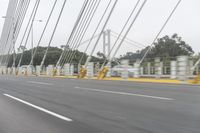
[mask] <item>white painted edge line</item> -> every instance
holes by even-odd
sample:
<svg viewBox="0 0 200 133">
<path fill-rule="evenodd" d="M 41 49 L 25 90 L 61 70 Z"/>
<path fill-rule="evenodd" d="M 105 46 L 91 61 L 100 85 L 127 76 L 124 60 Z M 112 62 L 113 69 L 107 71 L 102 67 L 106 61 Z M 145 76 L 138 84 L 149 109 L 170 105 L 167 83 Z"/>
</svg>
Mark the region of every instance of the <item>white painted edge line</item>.
<svg viewBox="0 0 200 133">
<path fill-rule="evenodd" d="M 44 85 L 53 85 L 55 84 L 42 82 L 30 81 L 26 81 L 29 83 L 37 84 Z"/>
<path fill-rule="evenodd" d="M 113 91 L 101 90 L 97 89 L 85 88 L 79 87 L 75 87 L 76 89 L 80 89 L 92 91 L 100 92 L 109 93 L 122 95 L 135 96 L 149 98 L 155 99 L 166 100 L 171 100 L 169 101 L 174 100 L 176 99 L 171 98 L 162 97 L 154 96 L 146 95 L 131 93 L 121 92 Z"/>
<path fill-rule="evenodd" d="M 25 104 L 29 106 L 39 110 L 46 113 L 58 118 L 63 120 L 66 121 L 70 122 L 74 120 L 71 119 L 66 117 L 53 112 L 38 106 L 25 101 L 15 97 L 8 94 L 3 94 L 3 95 L 15 100 Z"/>
</svg>

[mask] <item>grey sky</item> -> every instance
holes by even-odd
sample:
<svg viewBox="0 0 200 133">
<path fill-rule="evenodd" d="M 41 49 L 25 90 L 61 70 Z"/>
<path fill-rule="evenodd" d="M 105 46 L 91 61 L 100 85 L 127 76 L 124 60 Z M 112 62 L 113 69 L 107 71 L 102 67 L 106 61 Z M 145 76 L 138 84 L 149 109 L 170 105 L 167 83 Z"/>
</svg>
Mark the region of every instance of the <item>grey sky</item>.
<svg viewBox="0 0 200 133">
<path fill-rule="evenodd" d="M 133 27 L 128 37 L 132 39 L 145 45 L 149 45 L 150 44 L 168 16 L 176 4 L 177 0 L 148 0 L 148 1 L 145 7 L 137 21 Z M 192 46 L 195 52 L 200 52 L 200 37 L 199 39 L 200 31 L 200 0 L 183 0 L 180 6 L 168 24 L 166 28 L 162 33 L 160 37 L 167 35 L 171 35 L 174 33 L 178 33 L 188 44 Z M 57 31 L 52 46 L 59 46 L 65 44 L 67 38 L 72 28 L 77 15 L 84 0 L 68 0 L 66 7 Z M 130 12 L 137 0 L 120 0 L 115 11 L 107 28 L 109 28 L 119 33 L 121 28 Z M 41 19 L 45 21 L 52 5 L 55 0 L 41 0 L 41 4 L 39 8 L 39 12 L 36 19 Z M 35 31 L 34 34 L 35 38 L 34 40 L 36 43 L 41 32 L 42 27 L 44 26 L 44 22 L 42 23 L 35 22 L 34 27 Z M 6 11 L 9 0 L 0 0 L 0 16 L 4 16 L 6 13 Z M 123 54 L 124 52 L 137 50 L 138 48 L 124 43 L 119 53 L 119 54 Z M 50 35 L 50 31 L 52 31 L 52 26 L 50 26 L 46 35 L 42 42 L 43 46 L 47 44 Z M 96 18 L 98 18 L 102 9 L 104 9 L 107 0 L 101 0 L 103 1 L 99 11 L 98 12 Z M 60 8 L 63 0 L 59 0 L 59 3 L 53 17 L 54 19 L 58 14 L 59 9 Z M 0 33 L 2 29 L 4 19 L 0 18 Z M 88 33 L 84 39 L 90 38 L 92 32 Z M 98 46 L 97 51 L 101 50 L 102 46 Z M 94 25 L 90 29 L 90 31 L 93 31 Z M 81 49 L 79 50 L 84 50 L 84 45 Z M 51 21 L 51 25 L 55 24 Z M 30 9 L 28 13 L 30 15 Z M 30 8 L 33 4 L 32 2 Z"/>
</svg>

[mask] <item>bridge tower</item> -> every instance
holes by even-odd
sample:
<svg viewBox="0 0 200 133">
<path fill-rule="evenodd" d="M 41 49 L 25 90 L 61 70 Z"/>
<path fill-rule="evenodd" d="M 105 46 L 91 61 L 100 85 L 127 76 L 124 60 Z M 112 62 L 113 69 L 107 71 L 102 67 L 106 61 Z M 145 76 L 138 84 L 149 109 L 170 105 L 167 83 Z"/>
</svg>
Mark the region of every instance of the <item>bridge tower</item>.
<svg viewBox="0 0 200 133">
<path fill-rule="evenodd" d="M 111 30 L 110 29 L 106 30 L 103 34 L 103 54 L 107 57 L 108 56 L 111 49 L 111 45 L 110 47 L 111 43 Z M 108 58 L 110 59 L 109 56 Z"/>
</svg>

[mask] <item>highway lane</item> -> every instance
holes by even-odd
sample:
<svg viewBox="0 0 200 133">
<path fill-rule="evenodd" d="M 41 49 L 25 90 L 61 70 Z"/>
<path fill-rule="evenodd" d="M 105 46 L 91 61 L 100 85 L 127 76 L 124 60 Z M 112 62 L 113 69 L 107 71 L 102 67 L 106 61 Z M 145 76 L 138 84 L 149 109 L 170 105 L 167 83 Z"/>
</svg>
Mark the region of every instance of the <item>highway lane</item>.
<svg viewBox="0 0 200 133">
<path fill-rule="evenodd" d="M 0 76 L 0 133 L 33 133 L 37 132 L 48 133 L 65 133 L 69 132 L 76 133 L 91 133 L 162 133 L 200 133 L 200 86 L 176 85 L 159 84 L 145 83 L 124 82 L 114 81 L 103 81 L 87 80 L 47 78 L 37 77 L 26 77 L 4 76 Z M 73 121 L 66 121 L 38 109 L 4 95 L 7 94 L 47 110 L 71 119 Z"/>
</svg>

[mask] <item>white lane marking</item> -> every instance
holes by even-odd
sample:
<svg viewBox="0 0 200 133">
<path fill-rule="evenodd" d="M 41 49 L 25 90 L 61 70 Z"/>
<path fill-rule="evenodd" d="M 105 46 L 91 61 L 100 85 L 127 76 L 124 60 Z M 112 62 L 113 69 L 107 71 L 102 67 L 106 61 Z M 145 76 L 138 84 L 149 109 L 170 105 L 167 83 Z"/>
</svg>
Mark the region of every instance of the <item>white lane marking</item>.
<svg viewBox="0 0 200 133">
<path fill-rule="evenodd" d="M 89 88 L 75 87 L 76 89 L 80 89 L 92 91 L 100 92 L 109 93 L 123 95 L 135 96 L 149 98 L 157 99 L 164 100 L 174 100 L 176 99 L 163 97 L 154 96 L 146 95 L 131 93 L 122 92 L 110 91 L 105 90 L 93 89 Z"/>
<path fill-rule="evenodd" d="M 10 98 L 25 104 L 29 106 L 39 110 L 46 113 L 58 118 L 63 120 L 66 121 L 70 122 L 74 120 L 71 119 L 66 117 L 53 112 L 38 106 L 25 101 L 15 97 L 8 94 L 4 94 L 4 96 L 6 96 Z"/>
<path fill-rule="evenodd" d="M 40 82 L 32 81 L 28 81 L 26 82 L 35 84 L 46 85 L 54 85 L 51 83 Z"/>
</svg>

